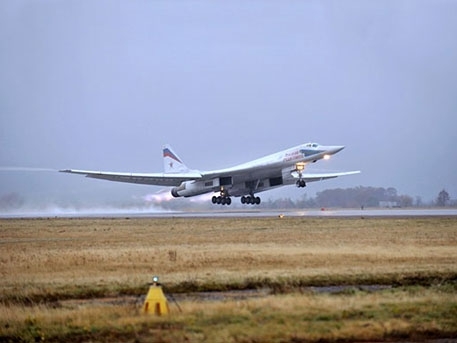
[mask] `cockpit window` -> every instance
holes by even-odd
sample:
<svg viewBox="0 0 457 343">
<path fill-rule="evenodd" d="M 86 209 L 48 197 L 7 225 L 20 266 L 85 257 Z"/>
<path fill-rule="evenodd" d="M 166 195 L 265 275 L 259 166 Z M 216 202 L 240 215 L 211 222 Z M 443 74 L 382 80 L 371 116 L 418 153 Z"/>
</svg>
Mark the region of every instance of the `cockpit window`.
<svg viewBox="0 0 457 343">
<path fill-rule="evenodd" d="M 304 145 L 307 147 L 309 147 L 316 148 L 320 145 L 316 143 L 308 143 Z"/>
</svg>

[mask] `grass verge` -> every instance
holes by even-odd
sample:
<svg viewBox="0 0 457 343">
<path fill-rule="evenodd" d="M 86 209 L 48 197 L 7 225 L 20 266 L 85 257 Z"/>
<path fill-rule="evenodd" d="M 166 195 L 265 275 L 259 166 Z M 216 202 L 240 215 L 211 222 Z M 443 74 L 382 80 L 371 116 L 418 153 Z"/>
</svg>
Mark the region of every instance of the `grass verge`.
<svg viewBox="0 0 457 343">
<path fill-rule="evenodd" d="M 170 316 L 162 317 L 141 314 L 139 306 L 132 304 L 109 304 L 94 306 L 75 305 L 67 306 L 36 305 L 28 307 L 9 305 L 0 307 L 0 341 L 5 342 L 58 342 L 62 341 L 91 342 L 133 341 L 138 342 L 290 342 L 347 341 L 418 340 L 455 337 L 457 333 L 457 299 L 455 295 L 455 285 L 442 285 L 431 287 L 409 286 L 374 292 L 358 291 L 339 294 L 295 293 L 267 296 L 262 298 L 219 302 L 201 302 L 185 301 L 180 303 L 182 314 L 173 308 Z"/>
<path fill-rule="evenodd" d="M 86 219 L 0 220 L 0 341 L 11 342 L 67 341 L 86 342 L 263 342 L 416 340 L 456 337 L 457 223 L 454 217 L 432 218 L 295 218 L 147 219 Z M 147 283 L 153 274 L 161 275 L 166 293 L 176 293 L 258 289 L 270 289 L 270 294 L 263 297 L 217 301 L 185 300 L 180 303 L 183 313 L 173 310 L 169 317 L 154 317 L 142 315 L 136 299 L 147 292 Z M 343 286 L 352 286 L 334 294 L 322 294 L 306 287 Z M 363 290 L 357 285 L 389 285 L 393 287 L 372 293 Z M 122 300 L 127 295 L 131 301 Z"/>
</svg>

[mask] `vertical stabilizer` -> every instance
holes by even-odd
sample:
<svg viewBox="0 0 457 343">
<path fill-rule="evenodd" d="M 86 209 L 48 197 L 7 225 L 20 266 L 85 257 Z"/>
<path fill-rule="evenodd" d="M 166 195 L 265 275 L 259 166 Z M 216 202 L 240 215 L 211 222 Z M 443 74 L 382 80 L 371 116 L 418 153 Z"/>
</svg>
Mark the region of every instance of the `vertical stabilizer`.
<svg viewBox="0 0 457 343">
<path fill-rule="evenodd" d="M 185 165 L 176 153 L 172 150 L 171 146 L 167 144 L 168 145 L 164 145 L 163 150 L 163 151 L 164 173 L 181 173 L 188 172 L 189 168 Z"/>
</svg>

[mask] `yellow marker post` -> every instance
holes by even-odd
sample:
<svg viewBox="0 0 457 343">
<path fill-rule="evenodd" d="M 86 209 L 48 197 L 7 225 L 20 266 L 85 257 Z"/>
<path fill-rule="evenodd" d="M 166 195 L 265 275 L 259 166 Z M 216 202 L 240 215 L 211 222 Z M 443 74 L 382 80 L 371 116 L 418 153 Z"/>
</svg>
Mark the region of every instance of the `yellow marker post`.
<svg viewBox="0 0 457 343">
<path fill-rule="evenodd" d="M 144 303 L 143 308 L 143 312 L 146 313 L 154 314 L 158 316 L 167 315 L 169 314 L 169 309 L 168 302 L 164 294 L 161 286 L 158 282 L 158 277 L 153 277 L 153 283 L 151 284 Z"/>
</svg>

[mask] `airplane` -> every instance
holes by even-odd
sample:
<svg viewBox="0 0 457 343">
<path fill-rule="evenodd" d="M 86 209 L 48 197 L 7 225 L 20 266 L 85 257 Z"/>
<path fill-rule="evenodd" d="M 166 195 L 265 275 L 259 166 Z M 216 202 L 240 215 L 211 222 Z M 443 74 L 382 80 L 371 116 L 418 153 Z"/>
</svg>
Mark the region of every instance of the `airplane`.
<svg viewBox="0 0 457 343">
<path fill-rule="evenodd" d="M 245 163 L 228 168 L 210 171 L 190 170 L 168 144 L 163 146 L 163 153 L 164 173 L 132 173 L 93 171 L 66 169 L 59 172 L 85 175 L 87 177 L 112 181 L 172 187 L 171 191 L 172 197 L 190 197 L 207 193 L 217 193 L 212 198 L 212 204 L 230 205 L 232 202 L 231 197 L 241 197 L 241 204 L 259 205 L 262 199 L 254 194 L 282 186 L 295 184 L 299 188 L 305 187 L 308 182 L 313 182 L 348 175 L 357 174 L 361 171 L 356 171 L 329 173 L 305 173 L 304 171 L 307 165 L 322 159 L 326 159 L 342 150 L 345 146 L 325 146 L 315 143 L 306 143 Z"/>
</svg>

